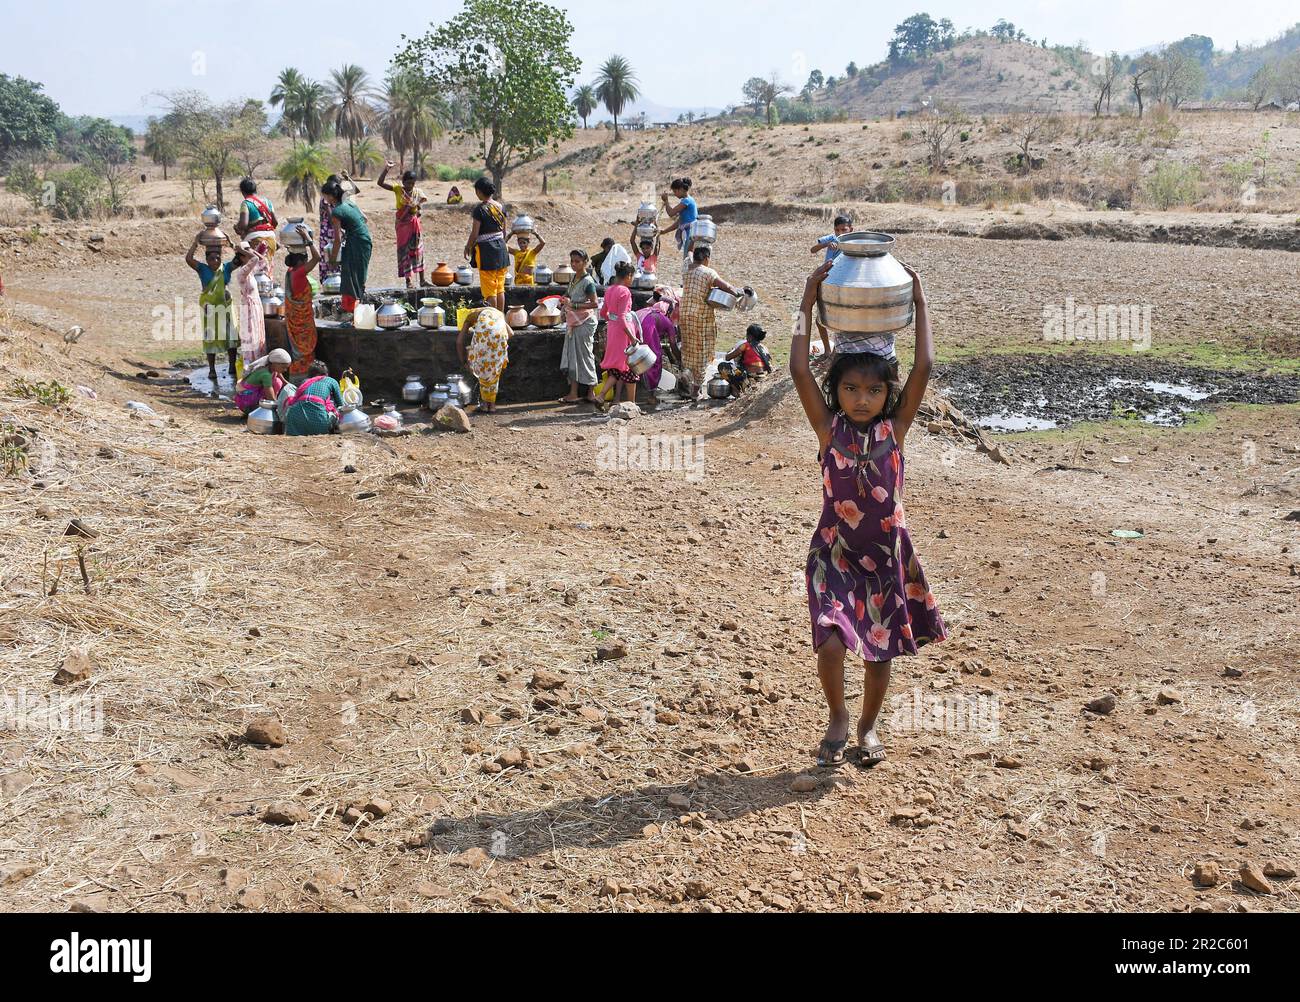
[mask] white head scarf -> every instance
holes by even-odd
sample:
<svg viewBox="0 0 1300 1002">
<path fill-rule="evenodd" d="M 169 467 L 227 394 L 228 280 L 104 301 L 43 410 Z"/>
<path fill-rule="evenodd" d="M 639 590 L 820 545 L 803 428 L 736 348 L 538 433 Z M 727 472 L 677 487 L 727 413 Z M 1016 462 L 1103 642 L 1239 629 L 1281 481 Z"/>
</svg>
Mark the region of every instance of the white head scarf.
<svg viewBox="0 0 1300 1002">
<path fill-rule="evenodd" d="M 248 367 L 248 371 L 252 371 L 266 366 L 272 363 L 288 365 L 292 363 L 292 358 L 286 350 L 282 349 L 274 349 L 267 355 L 253 361 Z"/>
</svg>

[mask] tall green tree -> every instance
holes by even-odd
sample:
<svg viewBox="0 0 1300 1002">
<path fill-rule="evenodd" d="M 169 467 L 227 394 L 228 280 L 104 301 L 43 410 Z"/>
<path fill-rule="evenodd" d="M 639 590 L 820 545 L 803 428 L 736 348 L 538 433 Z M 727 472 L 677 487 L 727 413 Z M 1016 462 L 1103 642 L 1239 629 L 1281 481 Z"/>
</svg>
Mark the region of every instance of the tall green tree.
<svg viewBox="0 0 1300 1002">
<path fill-rule="evenodd" d="M 569 48 L 573 30 L 566 13 L 543 2 L 519 4 L 509 0 L 466 0 L 460 14 L 418 38 L 408 40 L 395 59 L 396 66 L 420 72 L 452 100 L 461 121 L 457 131 L 478 137 L 480 155 L 500 193 L 508 172 L 573 135 L 575 120 L 568 94 L 581 63 Z"/>
<path fill-rule="evenodd" d="M 605 107 L 612 114 L 616 141 L 620 138 L 619 123 L 618 117 L 628 105 L 635 101 L 640 95 L 636 76 L 627 60 L 619 55 L 613 55 L 599 68 L 596 78 L 596 94 Z"/>
<path fill-rule="evenodd" d="M 0 74 L 0 160 L 7 159 L 14 153 L 32 153 L 51 149 L 55 144 L 57 135 L 56 130 L 61 113 L 58 104 L 43 93 L 43 85 L 23 78 Z"/>
<path fill-rule="evenodd" d="M 298 124 L 290 112 L 293 99 L 299 92 L 306 81 L 297 68 L 289 67 L 281 71 L 269 97 L 270 106 L 282 110 L 281 131 L 287 132 L 296 142 L 298 135 Z"/>
<path fill-rule="evenodd" d="M 168 170 L 178 162 L 179 150 L 176 138 L 163 122 L 156 118 L 150 117 L 148 122 L 143 144 L 143 153 L 154 163 L 163 167 L 165 181 L 168 177 Z"/>
<path fill-rule="evenodd" d="M 255 103 L 235 101 L 216 105 L 200 90 L 179 90 L 160 95 L 170 109 L 162 120 L 164 126 L 175 136 L 181 154 L 188 160 L 192 178 L 204 181 L 210 179 L 214 182 L 217 208 L 225 209 L 225 182 L 240 169 L 240 154 L 257 143 L 265 124 L 265 117 Z"/>
<path fill-rule="evenodd" d="M 357 166 L 355 148 L 356 142 L 366 137 L 378 117 L 374 102 L 375 95 L 366 70 L 354 64 L 349 64 L 331 72 L 329 116 L 337 136 L 348 139 L 351 168 L 355 174 Z"/>
<path fill-rule="evenodd" d="M 588 128 L 588 119 L 595 110 L 598 104 L 598 100 L 594 87 L 589 84 L 584 84 L 576 89 L 572 103 L 578 117 L 582 119 L 584 131 Z"/>
</svg>

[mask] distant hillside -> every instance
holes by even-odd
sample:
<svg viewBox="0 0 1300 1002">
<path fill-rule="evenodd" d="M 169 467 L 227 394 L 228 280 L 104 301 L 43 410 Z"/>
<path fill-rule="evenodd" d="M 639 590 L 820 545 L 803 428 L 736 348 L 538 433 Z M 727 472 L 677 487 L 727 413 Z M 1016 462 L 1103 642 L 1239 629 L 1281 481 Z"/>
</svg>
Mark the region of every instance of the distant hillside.
<svg viewBox="0 0 1300 1002">
<path fill-rule="evenodd" d="M 1230 98 L 1240 96 L 1242 90 L 1255 72 L 1263 65 L 1276 67 L 1285 58 L 1300 50 L 1300 23 L 1296 23 L 1276 38 L 1258 47 L 1243 48 L 1230 52 L 1216 53 L 1206 70 L 1208 96 Z"/>
<path fill-rule="evenodd" d="M 834 87 L 823 87 L 813 93 L 813 107 L 843 113 L 852 119 L 892 116 L 901 109 L 916 111 L 923 100 L 959 108 L 974 114 L 1033 110 L 1073 112 L 1089 111 L 1091 96 L 1089 80 L 1056 50 L 1026 42 L 974 37 L 900 70 L 891 70 L 885 62 L 861 71 L 856 77 L 839 79 Z"/>
</svg>

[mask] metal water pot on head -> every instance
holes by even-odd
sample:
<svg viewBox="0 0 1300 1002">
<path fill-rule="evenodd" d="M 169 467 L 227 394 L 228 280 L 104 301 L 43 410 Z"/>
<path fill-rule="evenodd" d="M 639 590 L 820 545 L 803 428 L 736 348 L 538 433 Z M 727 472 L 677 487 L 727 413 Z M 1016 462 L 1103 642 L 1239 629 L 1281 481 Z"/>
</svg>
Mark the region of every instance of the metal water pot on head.
<svg viewBox="0 0 1300 1002">
<path fill-rule="evenodd" d="M 861 231 L 848 233 L 836 239 L 840 252 L 822 285 L 819 296 L 819 313 L 822 323 L 833 330 L 847 334 L 884 334 L 902 330 L 911 324 L 914 318 L 913 279 L 891 253 L 895 245 L 894 237 L 880 232 Z"/>
<path fill-rule="evenodd" d="M 639 224 L 656 224 L 658 216 L 658 208 L 650 200 L 643 200 L 638 208 L 635 221 Z"/>
</svg>

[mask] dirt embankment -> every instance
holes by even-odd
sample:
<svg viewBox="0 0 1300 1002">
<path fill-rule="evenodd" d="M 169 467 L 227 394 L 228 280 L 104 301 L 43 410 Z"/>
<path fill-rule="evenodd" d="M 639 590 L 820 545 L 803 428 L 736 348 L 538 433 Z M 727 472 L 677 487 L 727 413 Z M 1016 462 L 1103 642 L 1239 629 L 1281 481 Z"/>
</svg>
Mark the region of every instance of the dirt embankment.
<svg viewBox="0 0 1300 1002">
<path fill-rule="evenodd" d="M 817 220 L 829 225 L 838 212 L 847 211 L 857 219 L 869 220 L 892 233 L 937 233 L 950 236 L 967 236 L 996 240 L 1057 240 L 1087 238 L 1124 242 L 1161 243 L 1260 250 L 1300 251 L 1300 224 L 1290 222 L 1273 225 L 1219 221 L 1167 223 L 1156 220 L 1066 219 L 1000 221 L 986 222 L 979 219 L 944 213 L 927 213 L 910 206 L 908 212 L 875 203 L 837 208 L 827 205 L 750 201 L 730 201 L 703 206 L 701 211 L 710 214 L 716 222 L 754 224 Z"/>
</svg>

